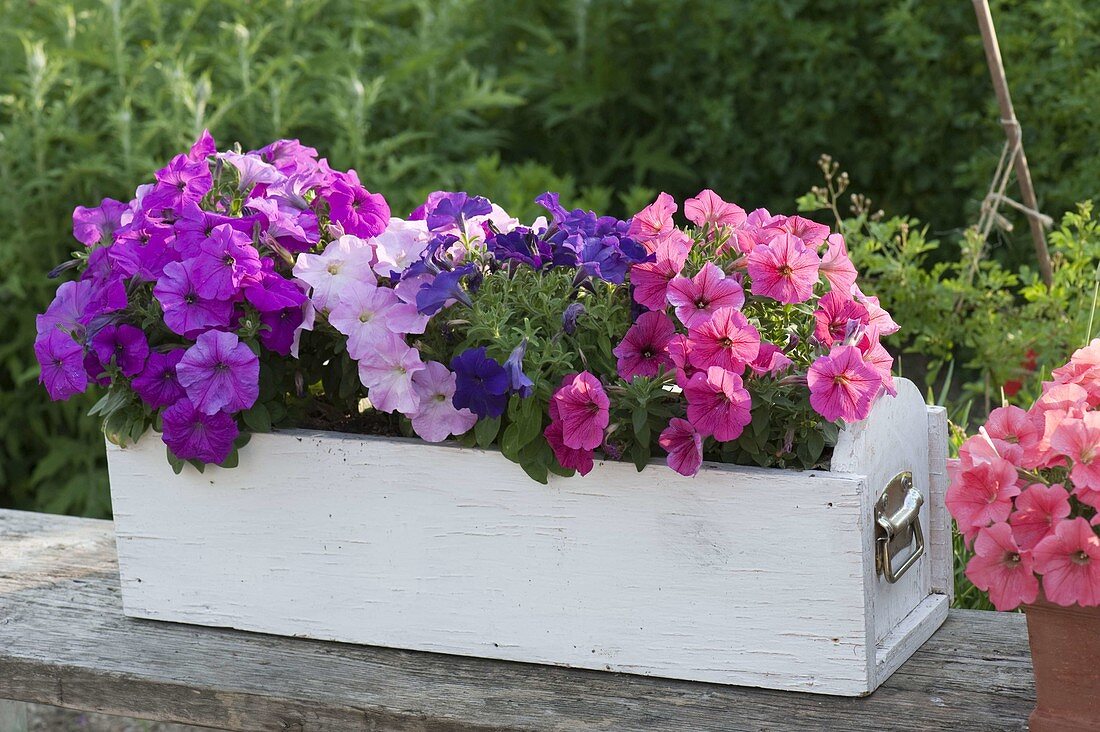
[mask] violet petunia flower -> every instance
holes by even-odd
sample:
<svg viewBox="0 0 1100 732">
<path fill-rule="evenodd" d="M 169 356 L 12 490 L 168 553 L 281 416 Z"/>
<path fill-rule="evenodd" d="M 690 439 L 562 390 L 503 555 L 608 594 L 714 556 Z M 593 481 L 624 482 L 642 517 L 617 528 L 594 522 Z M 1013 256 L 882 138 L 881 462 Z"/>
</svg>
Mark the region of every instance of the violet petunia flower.
<svg viewBox="0 0 1100 732">
<path fill-rule="evenodd" d="M 52 301 L 45 312 L 36 317 L 36 333 L 40 336 L 53 329 L 60 329 L 80 335 L 90 318 L 89 310 L 91 305 L 95 284 L 89 280 L 63 282 L 58 288 Z"/>
<path fill-rule="evenodd" d="M 489 215 L 492 211 L 492 206 L 486 198 L 478 196 L 470 196 L 464 192 L 437 192 L 434 203 L 426 211 L 426 223 L 429 230 L 434 231 L 451 227 L 457 227 L 460 231 L 464 231 L 466 221 L 476 216 Z"/>
<path fill-rule="evenodd" d="M 568 335 L 573 335 L 577 328 L 578 318 L 585 313 L 585 308 L 583 304 L 579 302 L 574 302 L 567 306 L 562 315 L 562 330 Z"/>
<path fill-rule="evenodd" d="M 143 371 L 132 380 L 131 387 L 148 406 L 155 409 L 172 405 L 185 395 L 183 387 L 179 384 L 176 372 L 176 367 L 185 352 L 181 347 L 165 353 L 153 351 L 147 359 Z"/>
<path fill-rule="evenodd" d="M 192 275 L 195 281 L 198 295 L 208 299 L 231 299 L 246 281 L 258 276 L 261 269 L 260 256 L 248 237 L 225 223 L 214 228 L 210 237 L 201 244 L 199 254 L 193 260 Z"/>
<path fill-rule="evenodd" d="M 201 297 L 198 293 L 193 271 L 193 262 L 182 263 L 173 262 L 166 265 L 163 275 L 154 287 L 153 294 L 161 305 L 166 326 L 177 334 L 187 336 L 201 330 L 214 327 L 228 327 L 233 313 L 233 303 L 226 300 L 213 300 Z"/>
<path fill-rule="evenodd" d="M 274 312 L 290 308 L 300 308 L 308 298 L 299 286 L 292 281 L 274 272 L 272 260 L 265 258 L 262 262 L 262 270 L 259 276 L 248 281 L 245 286 L 244 291 L 245 298 L 261 313 Z"/>
<path fill-rule="evenodd" d="M 469 409 L 478 416 L 494 418 L 502 415 L 506 406 L 511 383 L 506 371 L 496 360 L 488 356 L 485 347 L 469 348 L 451 360 L 451 369 L 456 373 L 456 389 L 452 402 L 457 409 Z"/>
<path fill-rule="evenodd" d="M 39 382 L 44 385 L 52 400 L 64 400 L 75 394 L 84 392 L 88 383 L 88 376 L 84 367 L 84 349 L 68 334 L 57 328 L 49 328 L 36 339 L 34 345 L 35 355 L 41 368 Z"/>
<path fill-rule="evenodd" d="M 229 456 L 239 432 L 235 418 L 224 412 L 207 414 L 198 409 L 186 398 L 182 398 L 162 412 L 163 440 L 175 456 L 184 460 L 196 460 L 205 464 L 219 464 Z"/>
<path fill-rule="evenodd" d="M 103 243 L 109 245 L 112 241 L 114 233 L 126 223 L 131 215 L 128 205 L 119 201 L 109 198 L 104 198 L 98 207 L 88 208 L 81 206 L 77 206 L 73 213 L 73 234 L 76 239 L 88 247 Z"/>
<path fill-rule="evenodd" d="M 472 301 L 462 285 L 462 279 L 475 273 L 476 265 L 468 264 L 454 270 L 441 272 L 430 281 L 423 284 L 417 292 L 416 301 L 417 310 L 422 314 L 430 316 L 435 314 L 450 304 L 456 301 L 461 302 L 467 306 L 472 308 Z"/>
<path fill-rule="evenodd" d="M 529 341 L 525 338 L 513 350 L 503 366 L 508 375 L 511 390 L 522 398 L 529 398 L 533 392 L 533 383 L 526 375 L 523 370 L 523 361 Z"/>
<path fill-rule="evenodd" d="M 156 177 L 157 182 L 154 187 L 146 196 L 142 203 L 144 211 L 159 211 L 168 210 L 178 214 L 186 203 L 200 201 L 212 188 L 212 178 L 208 163 L 204 160 L 199 161 L 191 160 L 185 155 L 174 156 L 167 167 L 157 170 Z"/>
<path fill-rule="evenodd" d="M 91 340 L 91 346 L 102 364 L 114 364 L 126 376 L 134 376 L 142 371 L 150 350 L 144 331 L 132 325 L 123 324 L 118 326 L 108 325 L 98 330 Z"/>
<path fill-rule="evenodd" d="M 204 210 L 196 202 L 189 202 L 183 206 L 176 221 L 172 225 L 171 229 L 175 234 L 172 247 L 184 258 L 189 258 L 199 254 L 203 242 L 212 236 L 215 228 L 221 225 L 227 225 L 241 233 L 251 240 L 253 229 L 261 219 L 257 216 L 232 217 Z"/>
<path fill-rule="evenodd" d="M 305 320 L 305 315 L 302 306 L 273 311 L 261 312 L 260 321 L 266 327 L 260 331 L 259 338 L 262 345 L 268 349 L 283 356 L 290 356 L 294 350 L 295 339 Z"/>
<path fill-rule="evenodd" d="M 176 368 L 178 379 L 196 409 L 207 415 L 212 415 L 224 410 L 230 413 L 249 409 L 258 399 L 259 361 L 255 353 L 233 333 L 218 331 L 208 331 L 199 335 L 195 342 L 185 353 Z"/>
</svg>

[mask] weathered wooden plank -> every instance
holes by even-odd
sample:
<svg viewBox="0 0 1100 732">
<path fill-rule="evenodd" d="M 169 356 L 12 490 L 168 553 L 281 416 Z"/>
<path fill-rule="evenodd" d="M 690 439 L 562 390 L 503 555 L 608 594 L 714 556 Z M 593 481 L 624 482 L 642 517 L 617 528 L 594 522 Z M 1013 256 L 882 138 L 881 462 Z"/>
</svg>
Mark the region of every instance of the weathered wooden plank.
<svg viewBox="0 0 1100 732">
<path fill-rule="evenodd" d="M 121 611 L 111 523 L 0 511 L 0 697 L 145 718 L 243 730 L 383 729 L 388 730 L 830 730 L 1024 730 L 1034 696 L 1023 616 L 953 611 L 941 630 L 874 694 L 861 700 L 695 683 L 286 638 L 125 618 Z"/>
</svg>

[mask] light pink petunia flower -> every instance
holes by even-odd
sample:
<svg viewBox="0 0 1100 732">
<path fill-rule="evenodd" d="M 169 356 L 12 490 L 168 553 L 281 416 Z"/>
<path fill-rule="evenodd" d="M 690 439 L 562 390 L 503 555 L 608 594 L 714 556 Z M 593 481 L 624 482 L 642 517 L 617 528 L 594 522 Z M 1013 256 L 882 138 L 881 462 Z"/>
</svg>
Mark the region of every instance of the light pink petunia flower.
<svg viewBox="0 0 1100 732">
<path fill-rule="evenodd" d="M 552 398 L 558 416 L 563 428 L 563 440 L 565 445 L 574 449 L 593 450 L 603 442 L 605 430 L 609 423 L 609 410 L 610 402 L 599 380 L 588 371 L 565 377 L 560 388 L 555 392 Z"/>
<path fill-rule="evenodd" d="M 847 295 L 849 294 L 857 279 L 857 271 L 850 259 L 843 236 L 839 234 L 830 234 L 827 239 L 828 246 L 821 259 L 820 273 L 830 284 L 831 291 Z"/>
<path fill-rule="evenodd" d="M 693 476 L 698 472 L 702 462 L 702 437 L 690 422 L 681 418 L 673 418 L 666 429 L 661 434 L 659 438 L 659 444 L 668 454 L 667 463 L 671 468 L 682 475 Z"/>
<path fill-rule="evenodd" d="M 1078 385 L 1085 389 L 1088 395 L 1088 403 L 1092 407 L 1100 406 L 1100 338 L 1092 340 L 1089 345 L 1075 351 L 1068 363 L 1052 371 L 1052 376 L 1055 382 L 1064 384 L 1069 383 Z"/>
<path fill-rule="evenodd" d="M 461 435 L 473 427 L 478 417 L 468 409 L 455 409 L 452 400 L 456 387 L 456 376 L 442 363 L 431 361 L 424 364 L 424 369 L 414 373 L 412 379 L 413 388 L 417 395 L 420 405 L 417 411 L 411 415 L 412 426 L 417 435 L 428 442 L 440 442 L 452 435 Z"/>
<path fill-rule="evenodd" d="M 361 382 L 368 388 L 368 397 L 375 408 L 383 412 L 399 412 L 406 415 L 414 414 L 420 408 L 420 400 L 412 380 L 414 375 L 425 368 L 418 351 L 399 341 L 386 348 L 380 348 L 359 361 L 358 370 Z"/>
<path fill-rule="evenodd" d="M 712 318 L 689 330 L 689 359 L 691 364 L 699 369 L 706 369 L 712 366 L 718 366 L 736 373 L 742 373 L 746 365 L 756 359 L 759 353 L 761 339 L 759 333 L 741 312 L 731 307 L 725 307 L 715 311 Z"/>
<path fill-rule="evenodd" d="M 693 243 L 690 238 L 677 230 L 656 245 L 655 252 L 655 261 L 633 265 L 630 270 L 630 281 L 633 286 L 633 295 L 636 302 L 651 310 L 664 310 L 667 306 L 667 296 L 669 283 L 682 272 Z"/>
<path fill-rule="evenodd" d="M 874 369 L 863 361 L 863 357 L 858 348 L 851 346 L 837 346 L 827 355 L 819 357 L 810 367 L 807 374 L 811 406 L 829 421 L 842 420 L 852 422 L 864 419 L 869 415 L 874 400 L 882 387 L 882 379 Z"/>
<path fill-rule="evenodd" d="M 1061 606 L 1079 605 L 1084 607 L 1100 605 L 1100 540 L 1086 519 L 1078 517 L 1059 522 L 1051 535 L 1042 540 L 1033 551 L 1035 570 L 1043 575 L 1042 584 L 1044 595 L 1050 601 Z"/>
<path fill-rule="evenodd" d="M 752 293 L 789 304 L 804 302 L 812 297 L 814 285 L 819 281 L 820 258 L 797 237 L 789 233 L 784 232 L 764 244 L 756 246 L 748 255 L 748 273 L 752 280 Z"/>
<path fill-rule="evenodd" d="M 1039 583 L 1034 573 L 1031 555 L 1019 548 L 1007 523 L 1000 522 L 979 531 L 974 547 L 975 555 L 968 563 L 965 571 L 966 577 L 980 589 L 987 591 L 996 609 L 1000 611 L 1012 610 L 1020 605 L 1034 602 L 1038 595 Z"/>
<path fill-rule="evenodd" d="M 1052 533 L 1055 525 L 1069 516 L 1071 510 L 1068 493 L 1062 484 L 1047 485 L 1036 483 L 1027 487 L 1014 501 L 1014 508 L 1008 520 L 1017 543 L 1023 548 L 1030 550 Z"/>
<path fill-rule="evenodd" d="M 684 213 L 687 218 L 699 227 L 709 224 L 716 226 L 739 226 L 746 221 L 746 212 L 740 206 L 725 201 L 711 189 L 704 189 L 693 198 L 686 200 L 684 206 Z"/>
<path fill-rule="evenodd" d="M 645 246 L 648 251 L 652 252 L 656 250 L 657 243 L 668 237 L 674 231 L 675 227 L 672 216 L 678 208 L 675 199 L 669 194 L 662 192 L 653 203 L 643 209 L 632 218 L 629 230 L 629 236 Z"/>
<path fill-rule="evenodd" d="M 662 312 L 651 311 L 642 314 L 628 330 L 622 341 L 613 351 L 617 359 L 618 375 L 629 382 L 634 376 L 655 377 L 661 368 L 668 369 L 673 364 L 668 352 L 668 343 L 675 334 L 675 326 L 672 320 Z"/>
<path fill-rule="evenodd" d="M 341 291 L 329 317 L 330 324 L 341 333 L 348 336 L 347 349 L 350 356 L 358 361 L 377 349 L 396 348 L 395 343 L 402 342 L 404 335 L 411 333 L 424 333 L 428 317 L 420 314 L 414 305 L 401 302 L 392 289 L 364 283 L 352 283 Z"/>
<path fill-rule="evenodd" d="M 751 399 L 739 375 L 719 367 L 711 367 L 705 372 L 696 373 L 690 380 L 684 390 L 687 403 L 687 418 L 702 436 L 714 436 L 720 443 L 736 439 L 751 420 Z"/>
<path fill-rule="evenodd" d="M 391 218 L 385 231 L 372 241 L 375 248 L 376 262 L 373 269 L 379 276 L 388 277 L 393 273 L 402 273 L 419 257 L 426 247 L 429 237 L 426 221 L 407 221 L 397 218 Z"/>
<path fill-rule="evenodd" d="M 373 245 L 355 236 L 344 235 L 326 246 L 323 254 L 301 254 L 297 257 L 293 271 L 295 277 L 311 286 L 313 304 L 317 309 L 326 310 L 335 305 L 340 292 L 351 283 L 376 284 L 376 279 L 372 269 L 375 255 Z"/>
<path fill-rule="evenodd" d="M 693 278 L 678 276 L 671 280 L 668 287 L 668 301 L 675 309 L 675 313 L 682 323 L 690 329 L 709 320 L 714 312 L 721 308 L 732 308 L 739 309 L 745 302 L 744 290 L 737 281 L 726 276 L 722 269 L 708 261 Z"/>
</svg>

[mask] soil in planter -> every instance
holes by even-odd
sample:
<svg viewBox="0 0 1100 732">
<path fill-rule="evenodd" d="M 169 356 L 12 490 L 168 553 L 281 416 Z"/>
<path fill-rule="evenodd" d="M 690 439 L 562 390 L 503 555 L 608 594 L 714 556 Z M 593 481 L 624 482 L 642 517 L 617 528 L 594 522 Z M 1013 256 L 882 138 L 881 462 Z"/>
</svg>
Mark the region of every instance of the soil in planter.
<svg viewBox="0 0 1100 732">
<path fill-rule="evenodd" d="M 407 436 L 401 431 L 399 415 L 383 413 L 373 409 L 369 409 L 361 413 L 351 414 L 328 412 L 316 408 L 303 416 L 296 426 L 300 428 L 356 434 L 383 436 Z"/>
</svg>

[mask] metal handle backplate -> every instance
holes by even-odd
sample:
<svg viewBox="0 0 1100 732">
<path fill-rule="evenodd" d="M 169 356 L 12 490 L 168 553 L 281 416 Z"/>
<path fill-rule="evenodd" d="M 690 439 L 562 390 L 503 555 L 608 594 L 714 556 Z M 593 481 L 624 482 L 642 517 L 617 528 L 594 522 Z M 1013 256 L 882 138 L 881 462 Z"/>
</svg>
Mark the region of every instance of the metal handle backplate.
<svg viewBox="0 0 1100 732">
<path fill-rule="evenodd" d="M 890 584 L 896 583 L 917 561 L 925 552 L 925 543 L 920 520 L 920 510 L 924 501 L 922 494 L 913 486 L 912 472 L 906 471 L 895 476 L 886 487 L 875 506 L 876 540 L 876 568 Z M 894 558 L 908 546 L 913 546 L 912 551 L 899 567 L 894 568 Z"/>
</svg>

